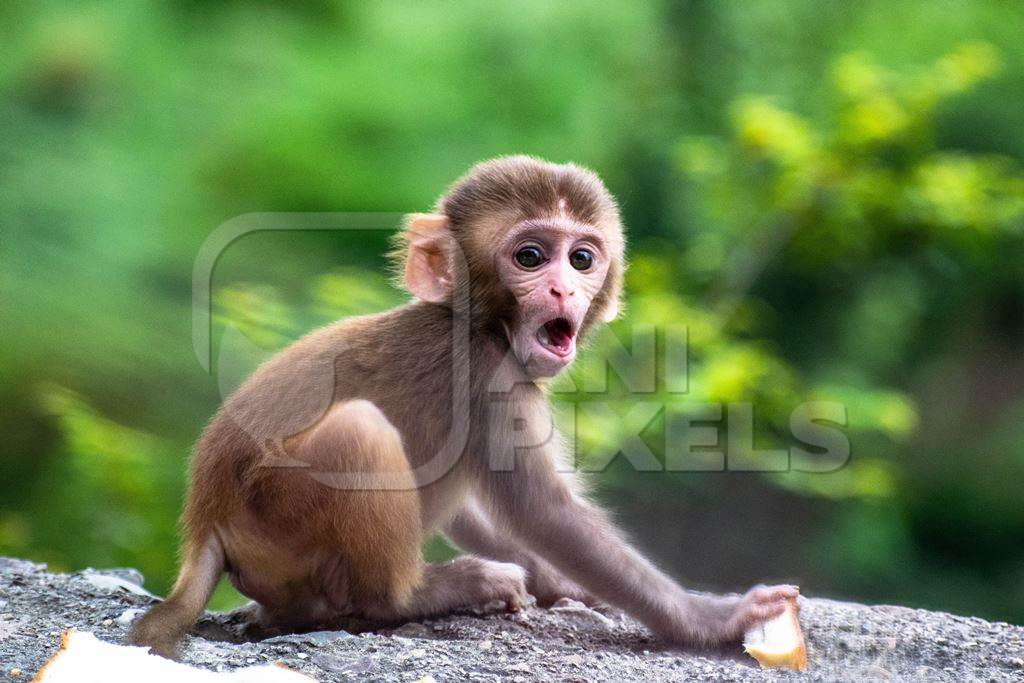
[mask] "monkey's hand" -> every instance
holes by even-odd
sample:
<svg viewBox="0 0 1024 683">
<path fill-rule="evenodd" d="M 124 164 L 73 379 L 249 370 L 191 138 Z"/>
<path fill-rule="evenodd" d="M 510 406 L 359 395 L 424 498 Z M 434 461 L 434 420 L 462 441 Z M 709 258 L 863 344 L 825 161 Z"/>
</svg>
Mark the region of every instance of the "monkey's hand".
<svg viewBox="0 0 1024 683">
<path fill-rule="evenodd" d="M 763 586 L 759 585 L 752 588 L 734 603 L 723 624 L 723 630 L 719 635 L 721 642 L 733 642 L 742 639 L 744 632 L 756 625 L 769 620 L 781 614 L 785 609 L 787 600 L 799 596 L 799 588 L 791 585 Z"/>
</svg>

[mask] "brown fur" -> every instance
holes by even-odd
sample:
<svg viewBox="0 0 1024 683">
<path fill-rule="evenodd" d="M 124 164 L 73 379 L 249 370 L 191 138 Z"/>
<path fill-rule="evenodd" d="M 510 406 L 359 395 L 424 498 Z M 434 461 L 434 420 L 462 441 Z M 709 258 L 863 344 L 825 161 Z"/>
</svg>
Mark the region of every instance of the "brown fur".
<svg viewBox="0 0 1024 683">
<path fill-rule="evenodd" d="M 502 325 L 515 324 L 516 299 L 495 274 L 495 244 L 514 223 L 563 215 L 600 230 L 612 264 L 593 298 L 580 331 L 610 314 L 620 297 L 624 241 L 615 203 L 593 172 L 521 156 L 481 163 L 452 186 L 428 221 L 413 219 L 399 240 L 399 267 L 411 289 L 438 302 L 416 301 L 382 314 L 346 320 L 312 332 L 260 367 L 223 405 L 195 447 L 189 496 L 183 515 L 183 564 L 173 592 L 136 625 L 130 639 L 169 656 L 203 607 L 222 570 L 258 605 L 257 616 L 263 624 L 302 629 L 347 613 L 385 619 L 415 619 L 499 598 L 515 609 L 528 586 L 547 603 L 562 595 L 592 600 L 594 595 L 628 610 L 663 635 L 675 641 L 713 641 L 736 637 L 750 621 L 774 615 L 774 600 L 791 589 L 780 588 L 739 599 L 692 598 L 627 545 L 605 516 L 583 497 L 573 477 L 555 471 L 563 452 L 557 435 L 551 440 L 549 407 L 543 390 L 510 356 L 510 344 Z M 491 559 L 465 558 L 443 565 L 424 565 L 419 553 L 423 536 L 443 527 L 460 545 Z M 470 310 L 460 307 L 459 288 L 468 286 Z M 494 463 L 504 457 L 514 468 L 495 472 Z M 468 343 L 458 343 L 462 323 L 468 323 Z"/>
</svg>

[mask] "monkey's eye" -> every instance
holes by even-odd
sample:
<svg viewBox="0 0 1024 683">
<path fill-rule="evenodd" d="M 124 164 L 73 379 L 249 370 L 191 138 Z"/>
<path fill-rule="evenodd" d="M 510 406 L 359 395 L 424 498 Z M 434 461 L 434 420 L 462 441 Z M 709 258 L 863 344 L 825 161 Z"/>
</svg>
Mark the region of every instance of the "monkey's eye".
<svg viewBox="0 0 1024 683">
<path fill-rule="evenodd" d="M 537 247 L 529 246 L 525 246 L 517 251 L 514 256 L 517 263 L 524 268 L 531 269 L 538 267 L 543 263 L 543 256 L 541 252 Z"/>
<path fill-rule="evenodd" d="M 588 269 L 593 265 L 594 257 L 592 253 L 589 250 L 581 248 L 573 251 L 569 256 L 570 265 L 577 270 L 584 271 Z"/>
</svg>

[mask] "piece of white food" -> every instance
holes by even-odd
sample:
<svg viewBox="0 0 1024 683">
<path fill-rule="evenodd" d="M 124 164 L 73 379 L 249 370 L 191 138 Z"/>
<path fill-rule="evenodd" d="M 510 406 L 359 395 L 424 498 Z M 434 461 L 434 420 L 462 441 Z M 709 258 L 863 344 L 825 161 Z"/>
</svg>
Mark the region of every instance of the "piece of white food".
<svg viewBox="0 0 1024 683">
<path fill-rule="evenodd" d="M 215 672 L 197 668 L 150 654 L 147 648 L 120 645 L 99 640 L 92 633 L 67 629 L 61 636 L 60 650 L 41 668 L 32 683 L 296 683 L 315 683 L 314 679 L 280 665 L 267 665 L 250 667 L 228 672 Z"/>
</svg>

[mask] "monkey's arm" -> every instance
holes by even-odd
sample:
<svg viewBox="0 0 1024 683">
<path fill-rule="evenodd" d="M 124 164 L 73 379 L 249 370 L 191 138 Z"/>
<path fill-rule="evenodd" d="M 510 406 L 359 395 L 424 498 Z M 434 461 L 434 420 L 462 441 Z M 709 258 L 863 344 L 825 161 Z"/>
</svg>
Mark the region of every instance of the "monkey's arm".
<svg viewBox="0 0 1024 683">
<path fill-rule="evenodd" d="M 569 598 L 589 604 L 594 604 L 598 601 L 583 588 L 560 573 L 549 563 L 513 540 L 508 533 L 503 533 L 493 525 L 476 500 L 469 500 L 445 528 L 445 535 L 456 545 L 463 550 L 490 559 L 517 564 L 527 571 L 527 591 L 536 598 L 539 605 L 548 606 L 562 598 Z"/>
<path fill-rule="evenodd" d="M 748 627 L 777 615 L 783 610 L 785 597 L 796 597 L 798 590 L 793 586 L 756 587 L 740 598 L 699 595 L 687 592 L 626 543 L 622 535 L 599 508 L 574 493 L 554 469 L 555 453 L 543 452 L 551 446 L 516 454 L 513 471 L 488 472 L 483 481 L 487 494 L 485 498 L 496 516 L 515 536 L 568 577 L 600 598 L 627 611 L 661 636 L 674 642 L 690 644 L 714 644 L 739 640 Z"/>
</svg>

